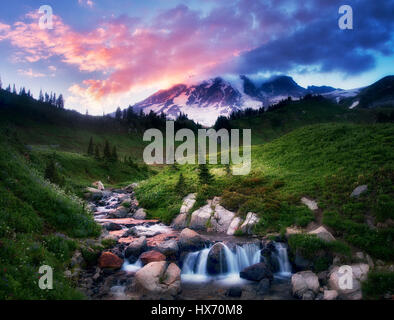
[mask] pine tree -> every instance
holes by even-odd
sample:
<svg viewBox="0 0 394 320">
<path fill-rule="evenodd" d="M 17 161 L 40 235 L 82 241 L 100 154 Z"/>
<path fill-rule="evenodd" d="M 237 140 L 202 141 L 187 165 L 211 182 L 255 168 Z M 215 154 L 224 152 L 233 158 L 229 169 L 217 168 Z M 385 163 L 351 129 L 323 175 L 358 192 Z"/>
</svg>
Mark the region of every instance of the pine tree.
<svg viewBox="0 0 394 320">
<path fill-rule="evenodd" d="M 45 175 L 45 179 L 49 180 L 51 183 L 60 184 L 62 180 L 59 175 L 56 168 L 55 158 L 56 157 L 52 156 L 48 163 L 46 167 L 44 177 Z"/>
<path fill-rule="evenodd" d="M 40 102 L 44 102 L 44 96 L 42 90 L 40 90 L 39 96 L 39 100 Z"/>
<path fill-rule="evenodd" d="M 122 112 L 119 106 L 116 110 L 115 116 L 116 120 L 120 121 L 122 118 Z"/>
<path fill-rule="evenodd" d="M 100 154 L 99 147 L 96 143 L 95 150 L 95 157 L 98 161 L 100 158 Z"/>
<path fill-rule="evenodd" d="M 89 157 L 90 156 L 93 156 L 94 152 L 93 138 L 91 136 L 90 139 L 87 153 Z"/>
<path fill-rule="evenodd" d="M 114 146 L 112 152 L 112 156 L 111 154 L 112 161 L 116 162 L 117 160 L 118 162 L 118 157 L 117 150 L 116 146 Z"/>
<path fill-rule="evenodd" d="M 63 109 L 64 107 L 64 101 L 63 96 L 61 93 L 56 101 L 56 107 L 60 109 Z"/>
<path fill-rule="evenodd" d="M 203 184 L 209 184 L 213 182 L 213 176 L 210 174 L 209 169 L 206 164 L 200 164 L 199 167 L 199 171 L 198 175 L 200 183 Z"/>
<path fill-rule="evenodd" d="M 1 78 L 1 76 L 0 79 L 0 89 L 2 89 L 2 84 L 3 86 Z"/>
<path fill-rule="evenodd" d="M 13 84 L 13 88 L 12 92 L 13 94 L 17 94 L 16 88 L 15 84 Z"/>
<path fill-rule="evenodd" d="M 109 143 L 106 139 L 105 143 L 104 152 L 103 150 L 103 155 L 106 160 L 110 160 L 112 155 L 111 154 Z"/>
<path fill-rule="evenodd" d="M 6 91 L 11 92 L 11 88 L 10 83 L 6 89 Z"/>
<path fill-rule="evenodd" d="M 186 183 L 184 177 L 182 173 L 181 172 L 177 183 L 175 187 L 176 192 L 182 197 L 187 194 L 187 188 Z"/>
<path fill-rule="evenodd" d="M 50 98 L 47 92 L 45 94 L 45 98 L 44 102 L 47 103 L 51 102 L 50 101 Z"/>
</svg>

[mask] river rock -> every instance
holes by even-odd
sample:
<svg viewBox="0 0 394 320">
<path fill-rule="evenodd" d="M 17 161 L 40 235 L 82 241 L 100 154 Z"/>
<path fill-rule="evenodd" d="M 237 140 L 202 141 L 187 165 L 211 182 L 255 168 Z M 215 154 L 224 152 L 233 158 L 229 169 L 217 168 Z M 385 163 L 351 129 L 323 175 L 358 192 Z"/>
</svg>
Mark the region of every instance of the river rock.
<svg viewBox="0 0 394 320">
<path fill-rule="evenodd" d="M 134 263 L 142 253 L 146 250 L 147 246 L 146 236 L 143 236 L 139 238 L 134 240 L 130 243 L 126 249 L 124 254 L 127 259 L 128 257 L 128 259 L 130 263 Z"/>
<path fill-rule="evenodd" d="M 243 220 L 239 217 L 234 217 L 229 226 L 227 230 L 227 235 L 234 235 L 235 233 L 238 229 L 242 221 Z"/>
<path fill-rule="evenodd" d="M 123 263 L 123 259 L 120 258 L 116 255 L 110 252 L 103 252 L 100 257 L 98 261 L 99 267 L 102 269 L 106 268 L 111 269 L 119 269 L 122 267 Z"/>
<path fill-rule="evenodd" d="M 174 219 L 171 225 L 172 228 L 178 230 L 180 230 L 186 227 L 187 227 L 187 223 L 188 215 L 187 213 L 181 213 Z"/>
<path fill-rule="evenodd" d="M 262 262 L 253 265 L 246 268 L 240 272 L 240 277 L 248 280 L 255 281 L 260 281 L 265 278 L 268 278 L 269 280 L 273 280 L 273 275 L 266 263 Z"/>
<path fill-rule="evenodd" d="M 261 295 L 265 295 L 269 293 L 270 287 L 270 280 L 267 278 L 265 278 L 260 281 L 258 286 L 257 289 L 257 293 Z"/>
<path fill-rule="evenodd" d="M 125 191 L 129 193 L 133 192 L 135 188 L 139 187 L 138 186 L 138 183 L 133 183 L 129 185 L 124 188 Z"/>
<path fill-rule="evenodd" d="M 208 222 L 210 219 L 213 212 L 213 211 L 210 204 L 208 204 L 193 212 L 191 218 L 190 224 L 190 228 L 197 230 L 206 230 Z"/>
<path fill-rule="evenodd" d="M 358 264 L 354 264 L 350 266 L 352 271 L 351 274 L 351 280 L 349 279 L 350 283 L 347 283 L 345 279 L 341 280 L 341 276 L 342 277 L 346 276 L 346 273 L 340 273 L 342 267 L 336 266 L 331 270 L 328 282 L 330 289 L 337 291 L 340 298 L 346 300 L 362 300 L 361 282 L 366 280 L 369 270 L 368 264 L 360 263 Z M 342 266 L 344 272 L 346 270 L 346 266 Z M 347 290 L 346 285 L 352 286 Z M 341 288 L 346 287 L 343 289 Z"/>
<path fill-rule="evenodd" d="M 172 239 L 160 243 L 159 245 L 155 247 L 155 249 L 163 254 L 168 257 L 173 256 L 177 256 L 179 252 L 179 247 L 177 241 L 173 239 Z"/>
<path fill-rule="evenodd" d="M 183 203 L 180 209 L 180 214 L 187 213 L 185 214 L 189 213 L 189 212 L 195 203 L 196 201 L 196 193 L 192 193 L 183 198 Z"/>
<path fill-rule="evenodd" d="M 321 226 L 316 229 L 312 231 L 308 232 L 308 234 L 314 234 L 319 238 L 324 241 L 328 242 L 335 241 L 335 237 L 323 226 Z"/>
<path fill-rule="evenodd" d="M 89 200 L 93 201 L 97 201 L 102 199 L 104 195 L 103 191 L 100 190 L 95 188 L 88 187 L 85 191 L 85 195 L 84 193 L 86 199 Z"/>
<path fill-rule="evenodd" d="M 92 185 L 94 187 L 99 190 L 101 190 L 101 191 L 105 189 L 103 183 L 100 181 L 95 181 L 97 182 L 93 182 Z"/>
<path fill-rule="evenodd" d="M 302 197 L 301 200 L 302 203 L 306 205 L 309 209 L 313 211 L 318 210 L 318 206 L 316 201 L 309 199 L 305 197 Z"/>
<path fill-rule="evenodd" d="M 121 230 L 122 228 L 122 226 L 118 224 L 113 222 L 108 222 L 110 223 L 105 223 L 104 226 L 106 230 L 110 231 L 114 231 Z"/>
<path fill-rule="evenodd" d="M 166 259 L 166 257 L 161 253 L 155 250 L 150 250 L 152 251 L 148 251 L 141 254 L 139 258 L 144 265 L 148 264 L 152 262 L 165 261 Z"/>
<path fill-rule="evenodd" d="M 333 300 L 337 299 L 338 295 L 338 292 L 335 290 L 324 290 L 324 293 L 323 300 Z"/>
<path fill-rule="evenodd" d="M 207 270 L 209 274 L 213 275 L 217 275 L 221 273 L 224 273 L 228 271 L 228 268 L 227 263 L 225 257 L 225 248 L 223 244 L 221 243 L 216 243 L 210 250 L 207 259 Z"/>
<path fill-rule="evenodd" d="M 227 232 L 232 221 L 235 216 L 235 213 L 230 211 L 226 209 L 220 205 L 216 205 L 215 208 L 215 212 L 212 218 L 211 219 L 211 223 L 214 231 L 218 233 L 227 233 Z"/>
<path fill-rule="evenodd" d="M 357 187 L 352 191 L 352 192 L 350 196 L 351 197 L 353 197 L 357 198 L 362 194 L 366 192 L 368 188 L 367 185 L 362 185 Z"/>
<path fill-rule="evenodd" d="M 137 292 L 150 296 L 164 298 L 165 296 L 169 296 L 173 297 L 177 295 L 180 291 L 180 284 L 181 280 L 180 275 L 181 271 L 176 264 L 172 263 L 167 267 L 167 264 L 164 260 L 159 262 L 152 262 L 148 264 L 138 271 L 135 275 L 135 287 Z"/>
<path fill-rule="evenodd" d="M 181 249 L 181 250 L 188 251 L 199 250 L 205 247 L 206 241 L 203 237 L 196 232 L 190 229 L 186 228 L 185 227 L 180 234 L 179 239 L 179 245 Z"/>
<path fill-rule="evenodd" d="M 257 214 L 250 212 L 249 212 L 246 217 L 245 221 L 243 223 L 240 228 L 242 232 L 243 232 L 247 234 L 252 234 L 253 228 L 259 221 Z"/>
<path fill-rule="evenodd" d="M 129 209 L 122 206 L 119 206 L 116 210 L 110 213 L 110 215 L 111 217 L 116 219 L 118 218 L 120 219 L 128 217 Z"/>
<path fill-rule="evenodd" d="M 146 215 L 147 215 L 145 211 L 145 209 L 141 208 L 137 210 L 133 216 L 134 219 L 139 220 L 144 220 L 146 219 Z"/>
<path fill-rule="evenodd" d="M 292 287 L 292 292 L 295 297 L 302 299 L 304 298 L 304 294 L 306 294 L 305 298 L 309 298 L 309 294 L 312 292 L 315 296 L 319 291 L 319 281 L 317 276 L 311 271 L 302 271 L 292 275 L 291 281 Z"/>
<path fill-rule="evenodd" d="M 236 286 L 232 286 L 226 291 L 226 295 L 229 297 L 231 297 L 238 298 L 242 296 L 242 287 Z"/>
</svg>

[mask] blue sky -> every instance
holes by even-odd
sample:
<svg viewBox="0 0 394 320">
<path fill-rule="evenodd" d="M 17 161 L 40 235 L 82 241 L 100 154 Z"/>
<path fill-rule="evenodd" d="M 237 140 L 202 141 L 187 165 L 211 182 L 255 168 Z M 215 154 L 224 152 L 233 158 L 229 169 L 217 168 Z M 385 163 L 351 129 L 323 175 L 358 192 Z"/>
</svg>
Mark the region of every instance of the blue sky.
<svg viewBox="0 0 394 320">
<path fill-rule="evenodd" d="M 244 74 L 265 77 L 280 74 L 290 74 L 301 86 L 316 85 L 327 85 L 347 89 L 366 86 L 394 72 L 394 16 L 394 0 L 379 1 L 361 0 L 350 0 L 345 3 L 353 7 L 354 30 L 340 30 L 338 26 L 338 9 L 344 2 L 337 0 L 307 0 L 303 1 L 277 0 L 192 0 L 188 1 L 168 0 L 79 0 L 57 1 L 14 0 L 11 5 L 5 2 L 1 3 L 0 20 L 0 75 L 4 85 L 16 83 L 17 87 L 24 85 L 37 95 L 40 89 L 65 94 L 67 107 L 83 112 L 88 109 L 91 114 L 99 114 L 113 111 L 118 105 L 123 107 L 141 100 L 157 90 L 182 82 L 196 81 L 216 76 Z M 53 30 L 41 30 L 37 28 L 39 19 L 38 8 L 45 3 L 53 8 L 55 26 Z"/>
</svg>

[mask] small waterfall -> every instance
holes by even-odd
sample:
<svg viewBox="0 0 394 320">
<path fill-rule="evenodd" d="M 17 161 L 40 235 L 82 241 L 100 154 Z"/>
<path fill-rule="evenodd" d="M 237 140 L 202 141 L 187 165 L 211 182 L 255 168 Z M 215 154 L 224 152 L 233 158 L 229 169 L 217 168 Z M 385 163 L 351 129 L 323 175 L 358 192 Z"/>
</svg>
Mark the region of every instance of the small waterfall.
<svg viewBox="0 0 394 320">
<path fill-rule="evenodd" d="M 135 263 L 131 264 L 129 263 L 127 259 L 125 259 L 125 261 L 122 267 L 122 271 L 123 270 L 127 272 L 135 272 L 142 268 L 143 266 L 142 262 L 139 258 Z"/>
<path fill-rule="evenodd" d="M 279 272 L 276 274 L 280 277 L 290 277 L 292 273 L 291 265 L 290 265 L 288 257 L 287 250 L 286 246 L 283 243 L 277 242 L 274 243 L 275 249 L 276 250 L 272 252 L 272 256 L 277 260 L 279 268 Z"/>
<path fill-rule="evenodd" d="M 245 244 L 241 246 L 236 246 L 234 250 L 231 249 L 222 242 L 225 262 L 227 266 L 227 272 L 220 275 L 239 275 L 240 271 L 249 266 L 260 262 L 261 257 L 260 248 L 257 244 Z M 194 276 L 198 278 L 204 277 L 205 278 L 210 278 L 207 270 L 208 256 L 212 246 L 199 251 L 190 253 L 185 258 L 182 269 L 182 275 L 190 279 Z"/>
</svg>

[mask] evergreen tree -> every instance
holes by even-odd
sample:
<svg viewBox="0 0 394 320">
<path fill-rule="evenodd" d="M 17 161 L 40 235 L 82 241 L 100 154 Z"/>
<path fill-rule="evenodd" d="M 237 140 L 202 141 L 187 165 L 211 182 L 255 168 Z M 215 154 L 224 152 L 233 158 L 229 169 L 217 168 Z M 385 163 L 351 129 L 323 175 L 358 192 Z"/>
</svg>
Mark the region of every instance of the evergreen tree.
<svg viewBox="0 0 394 320">
<path fill-rule="evenodd" d="M 47 92 L 45 94 L 45 98 L 44 102 L 47 103 L 51 102 L 50 101 L 50 98 Z"/>
<path fill-rule="evenodd" d="M 46 167 L 44 177 L 45 175 L 45 179 L 49 180 L 51 183 L 60 184 L 61 182 L 61 180 L 56 168 L 55 158 L 56 157 L 52 156 L 48 163 Z"/>
<path fill-rule="evenodd" d="M 201 184 L 209 184 L 213 182 L 213 176 L 210 174 L 209 169 L 206 164 L 200 164 L 199 166 L 199 170 L 198 174 L 199 180 Z"/>
<path fill-rule="evenodd" d="M 11 92 L 11 88 L 10 83 L 6 89 L 6 91 Z"/>
<path fill-rule="evenodd" d="M 118 159 L 117 149 L 115 145 L 113 148 L 111 158 L 112 156 L 112 161 L 116 162 Z"/>
<path fill-rule="evenodd" d="M 40 90 L 39 96 L 39 100 L 40 102 L 44 102 L 44 96 L 42 90 Z"/>
<path fill-rule="evenodd" d="M 16 88 L 15 84 L 13 84 L 13 88 L 12 92 L 13 94 L 17 94 Z"/>
<path fill-rule="evenodd" d="M 109 143 L 106 139 L 105 143 L 104 152 L 103 150 L 103 155 L 106 160 L 110 160 L 112 156 L 110 149 Z"/>
<path fill-rule="evenodd" d="M 177 183 L 175 187 L 176 192 L 182 197 L 186 195 L 187 191 L 187 188 L 186 183 L 184 177 L 182 173 L 181 172 Z"/>
<path fill-rule="evenodd" d="M 120 121 L 122 118 L 122 112 L 119 106 L 116 110 L 115 116 L 116 120 Z"/>
<path fill-rule="evenodd" d="M 2 89 L 2 81 L 0 76 L 0 89 Z"/>
<path fill-rule="evenodd" d="M 64 107 L 64 101 L 63 96 L 61 93 L 56 101 L 56 107 L 60 109 L 63 109 Z"/>
<path fill-rule="evenodd" d="M 90 138 L 89 144 L 88 146 L 88 150 L 87 152 L 88 156 L 93 156 L 94 152 L 93 138 L 91 136 Z"/>
<path fill-rule="evenodd" d="M 100 154 L 99 147 L 96 143 L 95 150 L 95 157 L 98 161 L 100 158 Z"/>
</svg>

